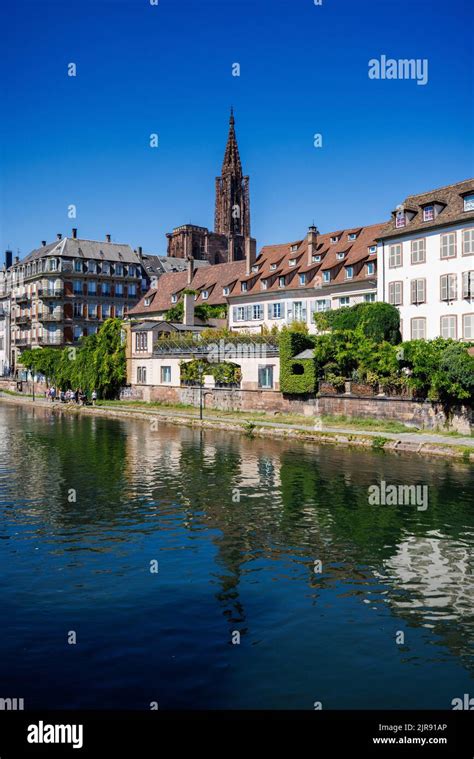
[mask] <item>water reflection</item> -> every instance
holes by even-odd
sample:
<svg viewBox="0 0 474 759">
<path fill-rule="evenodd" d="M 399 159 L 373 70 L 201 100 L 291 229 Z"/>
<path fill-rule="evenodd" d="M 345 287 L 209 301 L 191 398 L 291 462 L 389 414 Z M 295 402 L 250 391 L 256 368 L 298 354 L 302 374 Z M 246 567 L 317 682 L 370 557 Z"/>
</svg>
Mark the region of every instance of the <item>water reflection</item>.
<svg viewBox="0 0 474 759">
<path fill-rule="evenodd" d="M 346 625 L 368 624 L 366 615 L 374 611 L 371 646 L 385 646 L 375 619 L 392 620 L 392 629 L 419 628 L 424 637 L 416 642 L 417 663 L 432 661 L 435 643 L 441 663 L 445 654 L 457 658 L 448 682 L 461 682 L 458 668 L 472 672 L 473 616 L 473 470 L 464 464 L 255 438 L 251 440 L 222 431 L 198 431 L 183 427 L 152 426 L 149 422 L 72 417 L 52 414 L 50 410 L 0 406 L 0 483 L 2 563 L 8 580 L 28 596 L 27 575 L 37 564 L 30 545 L 43 556 L 42 592 L 71 594 L 77 603 L 105 604 L 113 614 L 118 606 L 131 612 L 139 597 L 145 609 L 165 601 L 151 599 L 145 564 L 151 558 L 159 558 L 161 583 L 176 594 L 204 593 L 206 610 L 212 596 L 219 612 L 206 611 L 213 659 L 189 662 L 190 671 L 208 666 L 211 679 L 220 677 L 228 652 L 218 653 L 235 628 L 256 647 L 270 638 L 265 616 L 284 631 L 278 645 L 285 646 L 288 625 L 307 658 L 312 656 L 306 636 L 317 618 L 328 626 L 327 634 L 337 636 Z M 423 513 L 410 506 L 369 506 L 367 487 L 380 481 L 429 486 L 429 508 Z M 303 689 L 304 659 L 293 674 L 295 691 Z M 352 644 L 363 653 L 367 642 L 356 637 Z M 179 637 L 172 619 L 164 629 Z M 322 574 L 314 573 L 315 560 L 322 561 Z M 375 693 L 367 696 L 367 705 L 377 705 Z M 17 604 L 7 592 L 8 603 L 18 612 Z M 64 588 L 55 580 L 62 573 Z"/>
</svg>

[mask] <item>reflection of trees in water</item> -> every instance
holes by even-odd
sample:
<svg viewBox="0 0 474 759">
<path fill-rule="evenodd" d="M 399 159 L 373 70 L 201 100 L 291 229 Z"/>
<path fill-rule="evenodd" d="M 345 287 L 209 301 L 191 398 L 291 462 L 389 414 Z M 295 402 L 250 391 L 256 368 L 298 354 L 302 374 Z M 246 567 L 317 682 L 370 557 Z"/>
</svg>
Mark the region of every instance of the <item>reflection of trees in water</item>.
<svg viewBox="0 0 474 759">
<path fill-rule="evenodd" d="M 10 423 L 8 437 L 11 450 L 10 454 L 15 462 L 15 470 L 11 485 L 13 494 L 17 495 L 20 489 L 24 503 L 17 517 L 22 518 L 27 514 L 41 518 L 56 528 L 86 526 L 105 520 L 113 519 L 118 505 L 124 497 L 124 462 L 126 454 L 126 439 L 119 423 L 104 419 L 79 417 L 65 413 L 56 413 L 42 407 L 24 409 L 19 407 L 12 427 Z M 77 503 L 68 500 L 72 489 L 76 491 Z"/>
<path fill-rule="evenodd" d="M 74 531 L 74 540 L 87 547 L 92 538 L 99 541 L 110 527 L 121 527 L 107 539 L 128 542 L 132 533 L 153 534 L 161 529 L 207 530 L 217 551 L 214 581 L 220 586 L 216 595 L 229 624 L 244 632 L 246 615 L 240 592 L 243 576 L 253 571 L 255 560 L 285 559 L 285 572 L 310 586 L 315 604 L 320 590 L 340 583 L 347 592 L 360 594 L 366 600 L 384 598 L 396 615 L 415 625 L 431 624 L 455 652 L 465 651 L 473 634 L 469 606 L 472 601 L 472 569 L 466 535 L 472 530 L 469 495 L 474 489 L 474 473 L 465 466 L 447 462 L 257 438 L 253 440 L 223 431 L 204 431 L 160 425 L 155 432 L 149 421 L 129 421 L 58 415 L 41 408 L 18 411 L 10 441 L 18 467 L 11 494 L 20 483 L 25 506 L 17 511 L 16 520 L 34 510 L 44 522 Z M 429 484 L 428 510 L 420 513 L 415 507 L 369 506 L 368 487 L 383 480 L 395 484 Z M 68 489 L 77 488 L 78 505 L 68 503 Z M 323 562 L 323 574 L 314 575 L 314 560 Z M 437 598 L 438 619 L 433 618 L 433 598 Z"/>
</svg>

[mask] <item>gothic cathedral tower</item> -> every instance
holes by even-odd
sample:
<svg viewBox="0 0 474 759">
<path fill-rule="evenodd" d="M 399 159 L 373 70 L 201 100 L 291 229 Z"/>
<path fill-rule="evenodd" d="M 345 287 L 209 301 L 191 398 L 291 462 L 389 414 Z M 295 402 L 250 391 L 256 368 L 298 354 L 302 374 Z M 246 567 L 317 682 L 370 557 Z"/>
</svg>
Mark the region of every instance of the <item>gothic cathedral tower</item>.
<svg viewBox="0 0 474 759">
<path fill-rule="evenodd" d="M 228 138 L 220 177 L 216 177 L 215 224 L 214 232 L 231 237 L 237 236 L 250 237 L 250 212 L 249 189 L 249 177 L 242 174 L 242 167 L 235 133 L 233 109 L 231 109 Z"/>
</svg>

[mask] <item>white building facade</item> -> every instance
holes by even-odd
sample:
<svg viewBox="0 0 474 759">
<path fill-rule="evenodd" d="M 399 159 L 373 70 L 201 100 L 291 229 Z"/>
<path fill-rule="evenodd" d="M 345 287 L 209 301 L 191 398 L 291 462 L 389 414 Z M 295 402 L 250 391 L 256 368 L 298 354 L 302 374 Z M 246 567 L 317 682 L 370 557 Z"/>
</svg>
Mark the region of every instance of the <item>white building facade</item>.
<svg viewBox="0 0 474 759">
<path fill-rule="evenodd" d="M 378 248 L 378 299 L 390 303 L 400 310 L 402 340 L 445 338 L 474 342 L 474 179 L 409 198 L 393 213 L 391 221 L 380 237 Z"/>
<path fill-rule="evenodd" d="M 314 320 L 314 313 L 355 305 L 362 302 L 374 302 L 377 298 L 377 237 L 386 225 L 380 224 L 335 232 L 321 235 L 314 226 L 310 227 L 306 237 L 292 243 L 264 247 L 248 273 L 233 284 L 226 294 L 229 305 L 229 328 L 234 331 L 262 332 L 262 328 L 282 327 L 302 321 L 314 335 L 317 331 Z"/>
</svg>

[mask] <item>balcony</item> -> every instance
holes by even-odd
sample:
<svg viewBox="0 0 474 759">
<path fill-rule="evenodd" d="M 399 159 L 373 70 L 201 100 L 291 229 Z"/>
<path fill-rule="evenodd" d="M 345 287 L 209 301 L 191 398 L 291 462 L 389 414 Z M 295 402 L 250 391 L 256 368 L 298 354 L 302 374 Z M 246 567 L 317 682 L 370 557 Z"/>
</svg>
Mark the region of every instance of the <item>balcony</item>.
<svg viewBox="0 0 474 759">
<path fill-rule="evenodd" d="M 63 342 L 63 338 L 62 334 L 58 336 L 53 336 L 45 335 L 38 338 L 38 343 L 41 345 L 61 345 Z"/>
<path fill-rule="evenodd" d="M 64 296 L 64 291 L 61 287 L 57 289 L 38 289 L 38 297 L 45 299 L 60 298 Z"/>
<path fill-rule="evenodd" d="M 27 323 L 31 322 L 31 316 L 27 315 L 21 315 L 16 318 L 15 323 L 19 325 L 27 324 Z"/>
<path fill-rule="evenodd" d="M 39 321 L 46 323 L 51 322 L 58 322 L 62 320 L 62 314 L 53 314 L 48 313 L 44 314 L 40 314 L 38 317 Z"/>
<path fill-rule="evenodd" d="M 17 304 L 24 303 L 28 302 L 30 300 L 30 296 L 25 293 L 21 293 L 23 294 L 18 294 L 14 296 L 15 301 Z"/>
<path fill-rule="evenodd" d="M 16 346 L 25 346 L 30 344 L 31 342 L 32 341 L 28 338 L 13 338 L 13 340 Z"/>
</svg>

